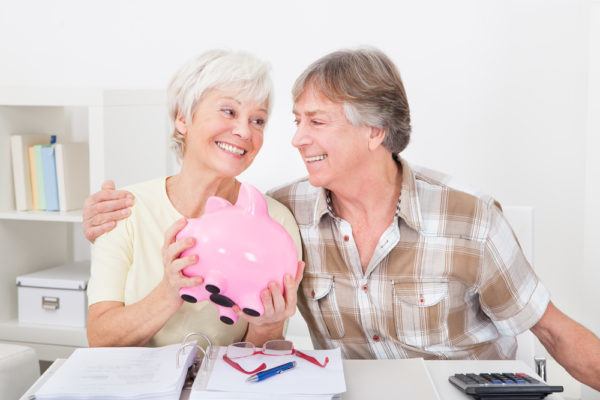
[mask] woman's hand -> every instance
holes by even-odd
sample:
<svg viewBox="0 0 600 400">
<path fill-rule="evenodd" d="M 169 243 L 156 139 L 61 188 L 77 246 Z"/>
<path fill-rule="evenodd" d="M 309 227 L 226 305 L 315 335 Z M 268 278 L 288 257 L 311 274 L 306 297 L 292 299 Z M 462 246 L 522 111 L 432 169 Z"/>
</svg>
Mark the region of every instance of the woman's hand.
<svg viewBox="0 0 600 400">
<path fill-rule="evenodd" d="M 191 287 L 199 285 L 203 282 L 203 277 L 185 277 L 182 272 L 184 268 L 197 262 L 197 255 L 189 255 L 184 257 L 180 257 L 182 252 L 194 246 L 195 244 L 195 239 L 191 237 L 182 238 L 177 241 L 176 236 L 188 223 L 184 217 L 174 223 L 165 234 L 165 239 L 162 251 L 163 263 L 165 269 L 162 284 L 169 288 L 168 292 L 173 294 L 173 298 L 177 299 L 181 302 L 179 291 L 182 287 Z"/>
<path fill-rule="evenodd" d="M 295 278 L 288 274 L 284 278 L 285 289 L 283 293 L 278 282 L 270 282 L 267 289 L 264 289 L 261 293 L 261 298 L 264 309 L 264 313 L 258 317 L 247 316 L 237 305 L 233 308 L 239 318 L 245 319 L 250 324 L 248 337 L 253 329 L 257 333 L 270 331 L 283 327 L 283 322 L 295 314 L 297 302 L 297 291 L 302 279 L 305 263 L 299 260 Z"/>
<path fill-rule="evenodd" d="M 83 223 L 85 238 L 92 243 L 101 235 L 112 230 L 116 225 L 117 221 L 125 218 L 129 216 L 131 212 L 130 208 L 133 204 L 134 198 L 132 194 L 126 191 L 119 190 L 115 190 L 115 186 L 113 181 L 105 181 L 100 191 L 93 194 L 86 198 L 83 211 Z"/>
</svg>

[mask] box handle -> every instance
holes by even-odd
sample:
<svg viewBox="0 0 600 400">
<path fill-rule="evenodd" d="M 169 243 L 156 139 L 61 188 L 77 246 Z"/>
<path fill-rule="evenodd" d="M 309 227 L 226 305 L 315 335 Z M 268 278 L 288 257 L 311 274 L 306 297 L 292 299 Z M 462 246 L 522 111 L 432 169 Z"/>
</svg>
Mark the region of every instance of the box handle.
<svg viewBox="0 0 600 400">
<path fill-rule="evenodd" d="M 55 310 L 59 309 L 60 301 L 61 300 L 57 297 L 43 296 L 42 299 L 42 308 L 46 310 Z"/>
</svg>

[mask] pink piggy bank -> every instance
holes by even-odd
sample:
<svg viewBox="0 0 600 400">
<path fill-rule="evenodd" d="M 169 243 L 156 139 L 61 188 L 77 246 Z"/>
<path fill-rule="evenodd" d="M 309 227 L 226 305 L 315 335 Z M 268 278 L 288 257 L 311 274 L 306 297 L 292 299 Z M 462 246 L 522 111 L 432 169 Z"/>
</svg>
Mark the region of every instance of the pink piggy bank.
<svg viewBox="0 0 600 400">
<path fill-rule="evenodd" d="M 198 262 L 181 270 L 186 277 L 201 276 L 205 281 L 199 286 L 179 289 L 183 300 L 193 303 L 208 299 L 217 305 L 221 321 L 227 324 L 233 324 L 238 318 L 231 308 L 236 303 L 247 315 L 256 316 L 262 315 L 264 311 L 260 297 L 260 293 L 271 281 L 280 282 L 283 289 L 283 280 L 286 273 L 295 278 L 298 261 L 294 242 L 285 229 L 268 215 L 267 203 L 262 194 L 252 186 L 242 183 L 235 206 L 220 197 L 211 197 L 207 200 L 204 213 L 200 218 L 189 219 L 187 225 L 178 233 L 177 238 L 193 237 L 197 240 L 195 246 L 183 252 L 182 256 L 197 254 Z"/>
</svg>

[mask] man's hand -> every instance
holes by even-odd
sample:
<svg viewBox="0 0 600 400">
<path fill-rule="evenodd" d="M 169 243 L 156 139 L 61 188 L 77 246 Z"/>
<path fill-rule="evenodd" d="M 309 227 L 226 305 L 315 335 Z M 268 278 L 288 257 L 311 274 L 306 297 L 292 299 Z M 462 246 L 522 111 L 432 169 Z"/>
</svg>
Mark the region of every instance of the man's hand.
<svg viewBox="0 0 600 400">
<path fill-rule="evenodd" d="M 132 194 L 126 191 L 119 190 L 115 190 L 114 182 L 109 180 L 104 182 L 100 191 L 91 195 L 85 200 L 83 212 L 83 223 L 85 236 L 87 240 L 93 243 L 97 237 L 113 229 L 116 225 L 117 221 L 125 218 L 129 216 L 131 212 L 130 208 L 133 204 L 134 198 Z"/>
</svg>

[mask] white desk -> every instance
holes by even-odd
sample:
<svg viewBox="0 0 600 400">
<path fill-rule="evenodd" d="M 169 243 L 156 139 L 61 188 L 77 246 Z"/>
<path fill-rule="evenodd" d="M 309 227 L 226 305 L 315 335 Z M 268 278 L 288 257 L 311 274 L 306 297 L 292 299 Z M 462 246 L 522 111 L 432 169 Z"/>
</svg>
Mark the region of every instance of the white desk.
<svg viewBox="0 0 600 400">
<path fill-rule="evenodd" d="M 344 360 L 344 364 L 347 392 L 341 397 L 345 400 L 361 400 L 369 398 L 384 399 L 409 399 L 414 393 L 414 388 L 398 385 L 398 377 L 403 371 L 403 360 Z M 511 372 L 524 372 L 532 376 L 539 378 L 536 374 L 521 361 L 511 360 L 484 360 L 480 361 L 467 360 L 463 361 L 424 361 L 439 396 L 441 400 L 459 400 L 472 399 L 465 395 L 448 382 L 448 377 L 456 373 Z M 58 358 L 19 400 L 29 400 L 30 396 L 52 375 L 65 360 Z M 554 394 L 545 398 L 549 400 L 563 400 L 559 394 Z M 190 392 L 184 391 L 180 400 L 187 400 Z M 559 381 L 549 383 L 560 385 Z"/>
</svg>

